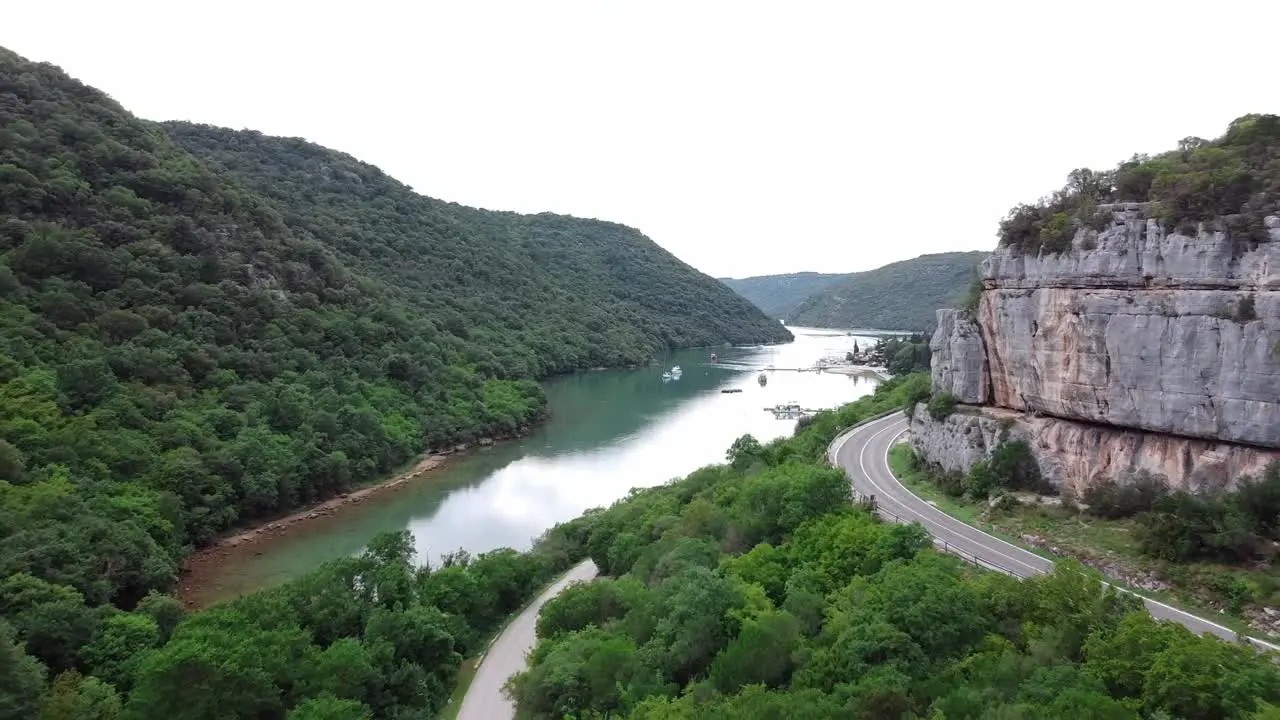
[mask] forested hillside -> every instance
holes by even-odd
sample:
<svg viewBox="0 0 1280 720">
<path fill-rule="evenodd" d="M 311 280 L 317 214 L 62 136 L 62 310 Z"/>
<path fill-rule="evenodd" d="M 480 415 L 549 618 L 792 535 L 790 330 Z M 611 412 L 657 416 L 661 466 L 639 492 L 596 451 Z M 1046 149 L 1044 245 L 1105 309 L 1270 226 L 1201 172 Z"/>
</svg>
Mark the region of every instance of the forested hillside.
<svg viewBox="0 0 1280 720">
<path fill-rule="evenodd" d="M 179 147 L 162 126 L 138 120 L 101 92 L 76 82 L 52 65 L 32 63 L 0 48 L 0 578 L 0 611 L 29 649 L 52 671 L 92 666 L 79 652 L 98 632 L 112 605 L 131 609 L 151 591 L 172 589 L 182 555 L 232 525 L 286 510 L 387 474 L 429 448 L 517 432 L 542 415 L 546 399 L 533 378 L 576 368 L 642 362 L 671 345 L 786 340 L 786 331 L 714 280 L 679 263 L 635 232 L 609 223 L 472 211 L 418 197 L 370 167 L 302 143 L 227 132 L 281 152 L 256 159 L 263 177 L 238 176 Z M 258 192 L 271 176 L 286 186 L 268 195 Z"/>
<path fill-rule="evenodd" d="M 927 330 L 934 326 L 936 308 L 958 306 L 963 300 L 978 263 L 990 253 L 974 251 L 924 255 L 871 270 L 854 274 L 807 299 L 787 319 L 787 323 L 801 326 L 898 330 Z"/>
<path fill-rule="evenodd" d="M 691 268 L 633 229 L 612 223 L 547 214 L 528 215 L 480 210 L 423 197 L 375 168 L 349 156 L 301 140 L 185 123 L 164 123 L 164 127 L 182 147 L 267 199 L 297 235 L 318 240 L 345 265 L 384 283 L 389 293 L 471 342 L 467 360 L 480 371 L 501 377 L 527 377 L 585 367 L 643 362 L 657 350 L 714 344 L 787 341 L 791 336 L 715 280 Z"/>
<path fill-rule="evenodd" d="M 788 274 L 759 276 L 738 279 L 732 278 L 721 278 L 722 282 L 760 308 L 769 317 L 783 319 L 789 316 L 808 298 L 848 277 L 846 274 L 825 274 L 813 272 L 801 272 Z"/>
</svg>

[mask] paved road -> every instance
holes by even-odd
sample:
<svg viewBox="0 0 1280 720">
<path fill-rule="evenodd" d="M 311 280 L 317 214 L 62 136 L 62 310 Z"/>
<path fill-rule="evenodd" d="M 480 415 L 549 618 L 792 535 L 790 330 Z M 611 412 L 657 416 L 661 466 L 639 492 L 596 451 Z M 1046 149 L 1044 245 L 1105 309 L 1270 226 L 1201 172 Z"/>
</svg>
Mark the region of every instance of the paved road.
<svg viewBox="0 0 1280 720">
<path fill-rule="evenodd" d="M 918 521 L 932 534 L 938 547 L 977 563 L 1021 578 L 1053 571 L 1052 561 L 1017 547 L 953 518 L 915 495 L 897 481 L 888 466 L 888 450 L 907 431 L 908 421 L 900 412 L 852 429 L 833 442 L 829 454 L 831 461 L 846 470 L 857 493 L 862 496 L 874 496 L 882 515 L 900 522 Z M 1208 633 L 1233 641 L 1238 637 L 1235 632 L 1221 625 L 1153 600 L 1142 598 L 1153 617 L 1179 622 L 1198 634 Z M 1280 650 L 1279 646 L 1252 638 L 1246 639 L 1263 649 Z"/>
<path fill-rule="evenodd" d="M 463 700 L 457 720 L 508 720 L 514 717 L 514 705 L 503 693 L 503 687 L 509 677 L 525 669 L 527 653 L 532 650 L 536 642 L 535 628 L 538 615 L 543 605 L 573 583 L 593 579 L 599 571 L 591 560 L 586 560 L 571 569 L 559 580 L 535 599 L 523 612 L 512 621 L 489 647 Z"/>
</svg>

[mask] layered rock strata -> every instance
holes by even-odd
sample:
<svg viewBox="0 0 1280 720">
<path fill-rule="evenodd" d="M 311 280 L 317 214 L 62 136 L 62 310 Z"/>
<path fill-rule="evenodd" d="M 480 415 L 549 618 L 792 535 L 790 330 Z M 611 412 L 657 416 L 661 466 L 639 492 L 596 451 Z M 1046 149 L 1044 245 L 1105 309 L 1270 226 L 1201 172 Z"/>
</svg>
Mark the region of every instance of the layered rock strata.
<svg viewBox="0 0 1280 720">
<path fill-rule="evenodd" d="M 1070 490 L 1078 497 L 1089 487 L 1104 481 L 1124 483 L 1141 471 L 1162 477 L 1171 488 L 1202 491 L 1233 487 L 1242 477 L 1260 475 L 1269 463 L 1280 461 L 1280 451 L 1097 425 L 988 407 L 963 407 L 940 422 L 932 419 L 922 403 L 912 415 L 910 443 L 917 454 L 947 471 L 965 473 L 976 462 L 987 458 L 1002 441 L 1026 440 L 1045 478 L 1056 487 Z"/>
<path fill-rule="evenodd" d="M 1029 255 L 1001 247 L 981 265 L 983 292 L 974 311 L 941 310 L 933 340 L 933 392 L 951 392 L 961 403 L 986 404 L 1021 413 L 1007 419 L 1038 446 L 1043 466 L 1061 465 L 1046 474 L 1058 482 L 1075 486 L 1108 475 L 1118 480 L 1140 469 L 1164 475 L 1175 486 L 1197 488 L 1230 484 L 1233 476 L 1257 471 L 1280 450 L 1280 218 L 1267 218 L 1270 241 L 1248 245 L 1202 227 L 1195 235 L 1168 233 L 1137 206 L 1115 207 L 1115 225 L 1102 231 L 1078 231 L 1069 252 Z M 957 470 L 972 464 L 975 451 L 926 416 L 927 423 L 917 422 L 915 445 L 932 460 Z"/>
</svg>

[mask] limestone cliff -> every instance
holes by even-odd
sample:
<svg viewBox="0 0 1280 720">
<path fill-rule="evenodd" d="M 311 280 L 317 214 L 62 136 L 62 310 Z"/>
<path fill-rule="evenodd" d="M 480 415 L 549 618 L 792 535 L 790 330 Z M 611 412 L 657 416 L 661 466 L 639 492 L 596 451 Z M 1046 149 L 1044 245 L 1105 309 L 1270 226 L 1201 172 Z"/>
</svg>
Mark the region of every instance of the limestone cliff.
<svg viewBox="0 0 1280 720">
<path fill-rule="evenodd" d="M 1077 497 L 1089 486 L 1111 480 L 1123 483 L 1141 470 L 1164 478 L 1172 488 L 1200 491 L 1232 487 L 1242 476 L 1258 476 L 1270 461 L 1280 459 L 1280 454 L 1252 447 L 1078 422 L 991 407 L 966 407 L 941 421 L 932 420 L 922 403 L 911 418 L 911 444 L 918 454 L 946 471 L 964 473 L 978 460 L 985 459 L 1004 440 L 1026 440 L 1044 476 L 1053 486 L 1071 489 Z"/>
<path fill-rule="evenodd" d="M 1141 205 L 1113 207 L 1114 222 L 1102 231 L 1080 229 L 1065 252 L 1027 254 L 1012 248 L 1000 248 L 980 266 L 983 289 L 975 311 L 940 310 L 933 342 L 933 391 L 952 393 L 963 403 L 987 404 L 1021 413 L 1008 416 L 1037 448 L 1043 464 L 1062 466 L 1046 476 L 1077 487 L 1104 475 L 1123 481 L 1124 475 L 1142 468 L 1166 476 L 1171 484 L 1195 488 L 1229 483 L 1235 475 L 1258 470 L 1280 450 L 1280 218 L 1266 218 L 1270 241 L 1246 246 L 1201 226 L 1194 235 L 1168 232 L 1156 221 L 1144 218 Z M 953 431 L 917 421 L 917 448 L 936 462 L 959 469 L 985 450 L 980 442 L 960 451 Z"/>
</svg>

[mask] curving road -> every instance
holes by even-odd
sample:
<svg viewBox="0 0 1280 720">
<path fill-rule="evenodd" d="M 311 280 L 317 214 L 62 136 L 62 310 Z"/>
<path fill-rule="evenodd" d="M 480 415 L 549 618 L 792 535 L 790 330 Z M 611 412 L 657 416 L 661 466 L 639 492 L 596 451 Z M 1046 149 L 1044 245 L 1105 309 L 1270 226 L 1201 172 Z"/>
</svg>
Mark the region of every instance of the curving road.
<svg viewBox="0 0 1280 720">
<path fill-rule="evenodd" d="M 915 495 L 897 481 L 888 465 L 888 451 L 908 429 L 907 418 L 900 412 L 852 428 L 834 441 L 828 452 L 832 464 L 845 468 L 856 494 L 863 497 L 874 496 L 878 509 L 885 518 L 901 522 L 919 522 L 933 535 L 936 546 L 978 564 L 1022 578 L 1053 571 L 1053 562 L 1006 542 L 953 518 Z M 1151 599 L 1142 598 L 1153 617 L 1177 622 L 1199 634 L 1209 633 L 1234 642 L 1240 637 L 1231 629 Z M 1280 647 L 1254 638 L 1244 638 L 1261 648 L 1277 651 Z"/>
<path fill-rule="evenodd" d="M 591 560 L 586 560 L 572 568 L 562 577 L 542 593 L 515 618 L 489 647 L 464 698 L 459 711 L 458 720 L 497 720 L 514 718 L 514 704 L 505 695 L 503 688 L 508 678 L 525 669 L 527 653 L 536 645 L 536 621 L 543 605 L 573 583 L 590 580 L 597 575 L 598 569 Z"/>
</svg>

